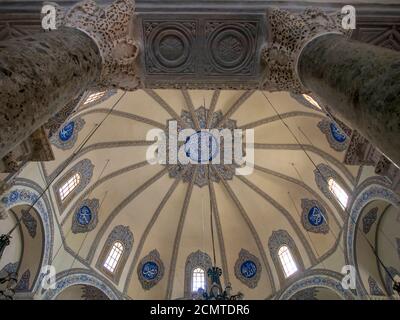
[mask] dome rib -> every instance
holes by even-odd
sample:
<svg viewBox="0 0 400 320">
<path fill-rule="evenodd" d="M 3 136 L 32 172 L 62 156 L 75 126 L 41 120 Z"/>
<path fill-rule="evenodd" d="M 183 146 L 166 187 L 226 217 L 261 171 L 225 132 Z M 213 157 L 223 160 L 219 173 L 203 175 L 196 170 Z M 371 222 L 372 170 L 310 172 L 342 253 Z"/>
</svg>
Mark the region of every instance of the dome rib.
<svg viewBox="0 0 400 320">
<path fill-rule="evenodd" d="M 213 169 L 219 177 L 222 183 L 241 214 L 252 234 L 266 269 L 267 273 L 270 283 L 272 291 L 275 291 L 276 289 L 270 266 L 261 241 L 255 228 L 239 200 L 225 179 L 219 174 L 218 170 L 215 170 L 214 166 L 211 165 Z"/>
<path fill-rule="evenodd" d="M 178 254 L 179 244 L 181 240 L 182 232 L 187 212 L 194 185 L 197 175 L 197 166 L 195 166 L 194 172 L 191 180 L 188 185 L 180 217 L 174 242 L 173 250 L 172 254 L 170 267 L 169 271 L 167 288 L 166 297 L 167 300 L 170 300 L 172 295 L 173 283 L 175 272 Z"/>
<path fill-rule="evenodd" d="M 116 206 L 103 223 L 100 229 L 96 235 L 96 237 L 92 244 L 88 254 L 87 259 L 91 264 L 94 257 L 97 248 L 100 241 L 104 236 L 107 229 L 112 223 L 114 219 L 123 209 L 125 207 L 134 199 L 146 189 L 158 180 L 169 171 L 167 169 L 165 166 L 164 168 L 147 180 L 136 189 L 130 194 L 121 202 Z"/>
</svg>

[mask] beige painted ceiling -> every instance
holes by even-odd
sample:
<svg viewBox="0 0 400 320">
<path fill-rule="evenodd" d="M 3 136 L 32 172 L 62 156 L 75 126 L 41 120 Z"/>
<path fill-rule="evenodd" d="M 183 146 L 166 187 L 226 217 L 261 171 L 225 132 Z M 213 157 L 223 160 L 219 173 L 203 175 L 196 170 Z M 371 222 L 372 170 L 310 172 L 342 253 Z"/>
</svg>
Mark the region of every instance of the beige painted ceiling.
<svg viewBox="0 0 400 320">
<path fill-rule="evenodd" d="M 43 164 L 47 175 L 53 173 L 102 120 L 106 119 L 77 156 L 63 172 L 84 158 L 89 158 L 94 165 L 93 176 L 88 187 L 72 200 L 64 211 L 57 213 L 66 243 L 75 253 L 95 267 L 104 242 L 115 225 L 128 225 L 134 236 L 134 244 L 117 287 L 135 299 L 152 299 L 179 298 L 183 296 L 185 263 L 189 254 L 198 250 L 205 252 L 212 257 L 209 186 L 202 187 L 170 177 L 164 165 L 146 163 L 146 133 L 157 126 L 165 126 L 168 120 L 181 115 L 183 111 L 204 107 L 209 108 L 214 96 L 215 112 L 232 113 L 230 119 L 235 120 L 238 127 L 255 128 L 255 169 L 251 175 L 211 183 L 211 193 L 215 208 L 214 222 L 217 265 L 224 268 L 224 281 L 229 280 L 235 290 L 241 290 L 248 299 L 268 297 L 280 286 L 277 273 L 268 250 L 268 239 L 274 230 L 286 230 L 295 241 L 306 268 L 318 263 L 335 250 L 342 223 L 342 215 L 337 208 L 317 187 L 314 175 L 314 165 L 309 158 L 316 164 L 327 164 L 341 176 L 349 187 L 353 187 L 358 167 L 346 166 L 342 163 L 344 152 L 337 152 L 331 148 L 326 137 L 317 126 L 325 113 L 301 104 L 283 92 L 271 93 L 267 92 L 221 91 L 189 90 L 187 97 L 181 90 L 157 90 L 150 92 L 140 91 L 124 93 L 120 91 L 103 102 L 89 108 L 82 106 L 71 118 L 79 116 L 86 120 L 73 149 L 63 150 L 53 147 L 56 160 Z M 301 222 L 301 198 L 317 199 L 328 211 L 330 232 L 323 234 L 307 232 Z M 98 216 L 99 220 L 97 227 L 88 233 L 71 234 L 73 211 L 79 202 L 86 198 L 99 198 L 101 205 Z M 165 267 L 164 277 L 152 290 L 143 290 L 139 282 L 136 270 L 139 261 L 153 249 L 157 249 Z M 262 266 L 261 278 L 256 289 L 249 289 L 235 277 L 234 266 L 242 247 L 258 258 Z M 247 98 L 237 107 L 231 109 L 244 94 Z M 138 163 L 142 164 L 121 173 L 117 171 Z M 285 123 L 277 117 L 274 107 L 284 118 Z M 298 145 L 298 141 L 306 146 L 307 153 Z M 115 105 L 113 112 L 107 117 L 110 108 Z M 263 119 L 262 123 L 253 123 Z"/>
</svg>

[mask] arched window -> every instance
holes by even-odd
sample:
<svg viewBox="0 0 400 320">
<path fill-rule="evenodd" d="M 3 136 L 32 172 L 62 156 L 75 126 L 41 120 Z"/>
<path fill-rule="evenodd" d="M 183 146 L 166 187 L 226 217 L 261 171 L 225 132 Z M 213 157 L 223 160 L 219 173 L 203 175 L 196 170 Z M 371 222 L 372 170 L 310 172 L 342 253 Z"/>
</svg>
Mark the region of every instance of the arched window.
<svg viewBox="0 0 400 320">
<path fill-rule="evenodd" d="M 124 246 L 121 242 L 117 241 L 113 245 L 104 263 L 104 267 L 111 272 L 115 272 L 114 271 L 122 255 L 124 250 Z"/>
<path fill-rule="evenodd" d="M 281 246 L 278 251 L 278 256 L 279 258 L 284 271 L 285 277 L 287 278 L 293 274 L 298 270 L 297 266 L 289 249 L 287 246 Z"/>
<path fill-rule="evenodd" d="M 200 268 L 197 268 L 193 270 L 192 275 L 192 292 L 197 292 L 199 288 L 206 289 L 205 276 L 205 272 L 204 270 Z"/>
<path fill-rule="evenodd" d="M 212 266 L 212 261 L 210 257 L 207 253 L 198 250 L 195 252 L 193 252 L 187 257 L 185 265 L 184 290 L 184 296 L 187 298 L 193 298 L 193 294 L 197 292 L 199 288 L 203 288 L 204 290 L 208 290 L 209 280 L 207 276 L 207 272 Z"/>
<path fill-rule="evenodd" d="M 87 99 L 85 100 L 84 105 L 85 105 L 89 103 L 93 102 L 99 99 L 105 95 L 106 91 L 99 91 L 101 92 L 96 92 L 89 95 Z"/>
<path fill-rule="evenodd" d="M 81 177 L 79 173 L 74 173 L 59 189 L 59 193 L 61 201 L 65 200 L 70 193 L 78 186 L 81 180 Z"/>
<path fill-rule="evenodd" d="M 331 192 L 339 202 L 343 209 L 345 209 L 347 205 L 348 201 L 348 195 L 344 189 L 332 178 L 329 178 L 328 183 L 329 190 L 331 191 Z"/>
<path fill-rule="evenodd" d="M 96 267 L 100 270 L 110 279 L 116 283 L 118 283 L 128 258 L 132 250 L 134 241 L 133 234 L 130 230 L 129 226 L 117 225 L 112 230 L 108 236 L 106 240 L 96 263 Z M 92 254 L 94 254 L 95 250 L 92 250 Z M 89 257 L 93 259 L 93 256 Z"/>
</svg>

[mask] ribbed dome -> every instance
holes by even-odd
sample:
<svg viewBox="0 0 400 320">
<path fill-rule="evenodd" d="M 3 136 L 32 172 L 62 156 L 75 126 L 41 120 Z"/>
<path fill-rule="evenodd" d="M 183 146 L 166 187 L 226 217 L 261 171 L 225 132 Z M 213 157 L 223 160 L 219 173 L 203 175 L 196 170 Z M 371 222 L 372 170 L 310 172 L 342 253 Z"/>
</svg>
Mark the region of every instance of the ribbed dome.
<svg viewBox="0 0 400 320">
<path fill-rule="evenodd" d="M 135 92 L 119 92 L 95 106 L 83 106 L 69 119 L 83 126 L 73 134 L 76 141 L 72 148 L 53 147 L 56 160 L 43 165 L 46 174 L 51 176 L 58 172 L 73 152 L 105 117 L 107 118 L 56 180 L 53 186 L 70 170 L 86 159 L 90 160 L 92 171 L 85 188 L 65 203 L 58 205 L 59 217 L 65 242 L 72 256 L 77 255 L 73 267 L 79 267 L 79 260 L 85 260 L 99 270 L 103 249 L 116 226 L 128 227 L 133 236 L 133 243 L 119 278 L 113 280 L 119 289 L 134 299 L 150 299 L 181 298 L 187 295 L 187 267 L 194 258 L 208 264 L 213 258 L 212 239 L 210 221 L 210 195 L 213 208 L 216 264 L 223 269 L 222 281 L 232 283 L 233 291 L 242 291 L 247 299 L 266 298 L 281 287 L 282 278 L 273 251 L 280 240 L 287 242 L 300 269 L 306 269 L 321 262 L 336 250 L 343 217 L 339 205 L 326 197 L 318 185 L 316 165 L 335 173 L 345 187 L 353 184 L 358 167 L 343 165 L 344 150 L 336 147 L 341 143 L 326 130 L 330 120 L 318 109 L 301 97 L 293 98 L 287 93 L 276 93 L 241 91 L 163 90 L 147 91 L 139 90 Z M 202 137 L 199 131 L 203 128 L 254 129 L 254 171 L 249 175 L 235 175 L 235 164 L 148 164 L 145 153 L 154 141 L 146 141 L 146 136 L 150 129 L 158 128 L 166 132 L 170 120 L 176 120 L 179 128 L 193 128 L 197 138 L 209 140 L 210 136 Z M 93 229 L 86 232 L 71 232 L 76 211 L 83 201 L 93 201 L 98 200 L 97 222 Z M 155 257 L 160 275 L 156 284 L 146 287 L 139 275 L 148 256 Z M 190 139 L 185 142 L 187 155 L 195 160 L 204 155 L 200 150 L 190 148 Z M 307 218 L 320 212 L 325 213 L 323 221 Z"/>
</svg>

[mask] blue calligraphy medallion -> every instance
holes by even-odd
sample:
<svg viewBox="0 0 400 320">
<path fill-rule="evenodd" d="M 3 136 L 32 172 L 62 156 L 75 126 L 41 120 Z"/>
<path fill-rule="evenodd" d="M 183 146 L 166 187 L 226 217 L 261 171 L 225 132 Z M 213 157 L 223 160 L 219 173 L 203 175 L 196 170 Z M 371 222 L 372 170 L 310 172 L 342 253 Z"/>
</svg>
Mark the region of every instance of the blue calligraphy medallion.
<svg viewBox="0 0 400 320">
<path fill-rule="evenodd" d="M 152 280 L 156 278 L 158 274 L 159 269 L 157 264 L 156 263 L 152 261 L 147 261 L 149 262 L 144 263 L 141 272 L 142 272 L 142 276 L 147 280 Z"/>
<path fill-rule="evenodd" d="M 77 214 L 77 220 L 80 225 L 88 225 L 92 219 L 92 213 L 89 207 L 85 205 L 79 209 L 79 210 Z"/>
<path fill-rule="evenodd" d="M 308 216 L 308 220 L 312 226 L 319 226 L 324 222 L 324 218 L 322 213 L 320 209 L 316 206 L 313 206 L 309 211 Z"/>
<path fill-rule="evenodd" d="M 342 143 L 346 140 L 346 136 L 342 131 L 341 129 L 337 127 L 335 123 L 331 122 L 333 123 L 330 123 L 330 127 L 331 133 L 333 137 L 337 142 Z"/>
<path fill-rule="evenodd" d="M 240 268 L 241 273 L 244 277 L 249 279 L 255 276 L 257 272 L 257 268 L 256 264 L 253 261 L 249 260 L 245 260 L 247 261 L 243 262 Z"/>
</svg>

